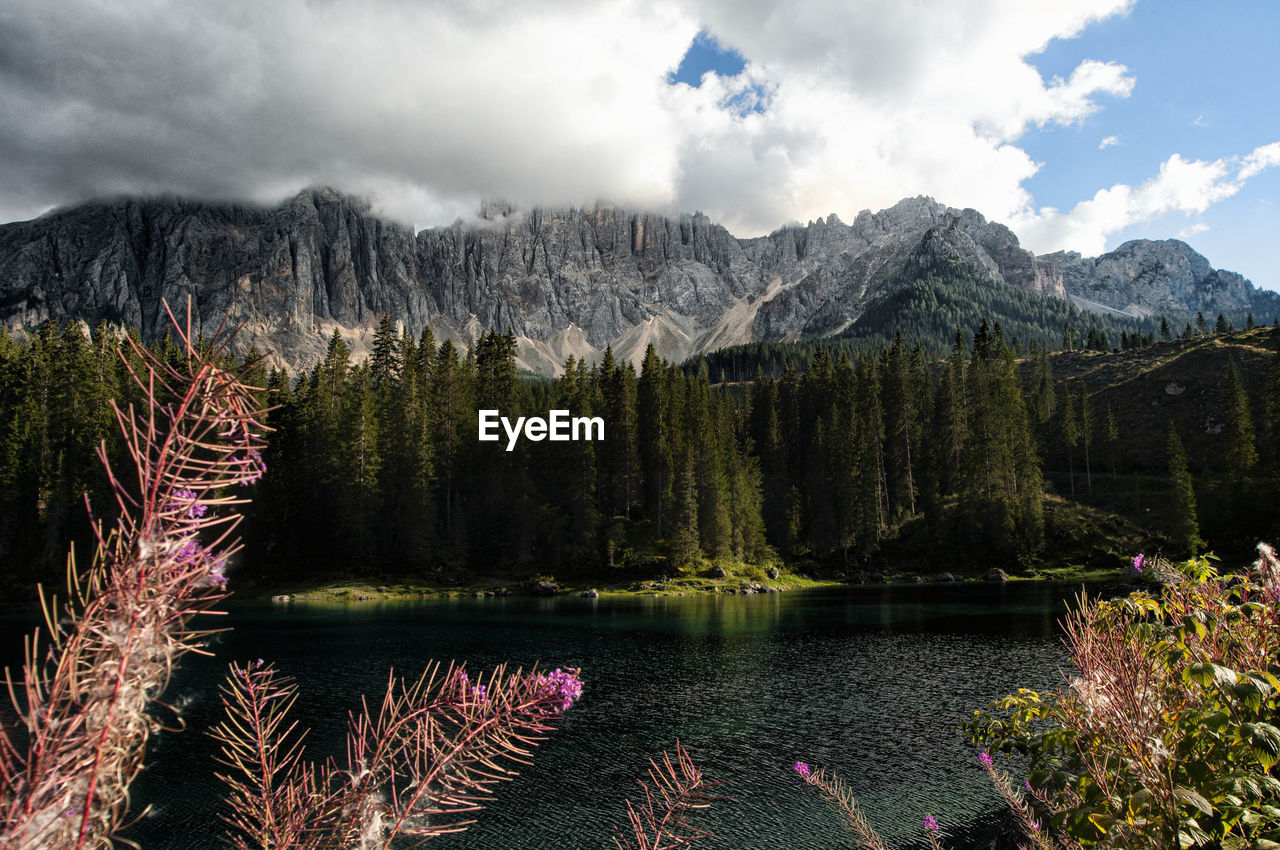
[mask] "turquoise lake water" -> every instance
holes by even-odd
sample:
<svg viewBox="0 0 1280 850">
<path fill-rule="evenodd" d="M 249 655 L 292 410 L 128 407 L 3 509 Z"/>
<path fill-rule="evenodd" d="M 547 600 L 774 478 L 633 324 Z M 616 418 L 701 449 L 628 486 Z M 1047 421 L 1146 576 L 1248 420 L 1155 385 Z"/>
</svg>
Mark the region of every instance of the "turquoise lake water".
<svg viewBox="0 0 1280 850">
<path fill-rule="evenodd" d="M 700 821 L 716 833 L 697 847 L 748 850 L 852 848 L 854 841 L 839 820 L 790 770 L 797 760 L 833 769 L 848 781 L 873 824 L 896 846 L 910 846 L 922 836 L 922 817 L 931 813 L 953 836 L 956 849 L 981 845 L 999 804 L 957 725 L 989 701 L 1020 687 L 1053 689 L 1067 660 L 1056 626 L 1076 588 L 1037 583 L 865 587 L 768 595 L 606 600 L 505 598 L 334 605 L 230 605 L 230 615 L 208 623 L 233 629 L 213 639 L 215 658 L 187 657 L 166 696 L 183 707 L 187 732 L 163 735 L 151 746 L 147 769 L 134 786 L 135 811 L 150 803 L 152 809 L 124 834 L 147 849 L 220 847 L 220 785 L 213 775 L 215 744 L 202 733 L 221 717 L 216 686 L 228 661 L 264 658 L 299 680 L 297 719 L 313 730 L 307 740 L 312 754 L 339 753 L 347 711 L 358 707 L 360 694 L 380 695 L 390 667 L 416 677 L 428 659 L 466 661 L 473 671 L 499 664 L 581 667 L 585 694 L 515 782 L 500 787 L 498 798 L 467 832 L 432 840 L 434 849 L 539 850 L 612 847 L 612 828 L 624 822 L 624 797 L 636 797 L 649 758 L 681 740 L 723 796 Z"/>
</svg>

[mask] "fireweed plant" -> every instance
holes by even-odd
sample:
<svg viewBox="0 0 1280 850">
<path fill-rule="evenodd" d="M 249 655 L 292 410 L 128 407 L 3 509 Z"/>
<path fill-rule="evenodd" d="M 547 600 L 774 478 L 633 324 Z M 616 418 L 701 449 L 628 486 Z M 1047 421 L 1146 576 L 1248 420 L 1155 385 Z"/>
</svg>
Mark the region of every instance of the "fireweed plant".
<svg viewBox="0 0 1280 850">
<path fill-rule="evenodd" d="M 985 750 L 977 756 L 1018 826 L 1020 847 L 1047 850 L 1051 848 L 1201 848 L 1217 850 L 1280 848 L 1280 684 L 1280 561 L 1273 548 L 1263 544 L 1250 573 L 1220 575 L 1207 556 L 1179 564 L 1138 554 L 1132 561 L 1130 576 L 1157 586 L 1110 602 L 1083 595 L 1062 624 L 1074 671 L 1056 693 L 1044 695 L 1025 689 L 995 702 L 963 726 L 970 739 Z M 812 787 L 841 815 L 865 850 L 888 850 L 842 780 L 799 761 L 793 768 L 801 781 Z M 997 768 L 990 752 L 1017 754 L 1029 761 L 1029 776 L 1020 790 Z M 935 817 L 925 815 L 922 826 L 931 847 L 941 850 L 945 837 Z"/>
<path fill-rule="evenodd" d="M 1280 781 L 1275 776 L 1280 744 L 1280 563 L 1271 547 L 1259 545 L 1259 559 L 1248 574 L 1219 575 L 1207 557 L 1175 565 L 1162 559 L 1136 558 L 1133 569 L 1162 587 L 1110 601 L 1084 597 L 1063 623 L 1074 672 L 1056 694 L 1042 695 L 1026 689 L 997 701 L 966 724 L 966 731 L 978 746 L 1027 757 L 1031 766 L 1024 797 L 1039 824 L 1073 846 L 1109 848 L 1259 848 L 1280 846 Z"/>
<path fill-rule="evenodd" d="M 382 701 L 375 709 L 366 702 L 350 719 L 344 765 L 331 760 L 318 765 L 303 760 L 302 735 L 286 716 L 297 695 L 293 681 L 259 659 L 247 665 L 233 665 L 222 694 L 228 717 L 212 731 L 222 746 L 221 763 L 231 770 L 219 777 L 229 786 L 231 844 L 238 848 L 389 848 L 397 835 L 418 839 L 398 846 L 415 846 L 441 834 L 462 831 L 475 821 L 462 816 L 478 811 L 490 799 L 493 786 L 516 775 L 513 766 L 526 763 L 531 749 L 582 693 L 577 670 L 507 674 L 503 667 L 473 682 L 463 667 L 434 664 L 413 684 L 391 676 Z"/>
<path fill-rule="evenodd" d="M 97 544 L 90 569 L 81 573 L 69 556 L 70 603 L 62 606 L 40 591 L 47 626 L 29 638 L 20 680 L 5 674 L 17 720 L 0 727 L 0 849 L 52 850 L 112 847 L 128 810 L 128 786 L 142 768 L 147 740 L 163 727 L 155 715 L 169 709 L 159 701 L 177 661 L 187 652 L 200 652 L 206 633 L 188 624 L 226 598 L 226 563 L 240 548 L 232 533 L 241 518 L 236 512 L 214 513 L 247 501 L 228 493 L 263 476 L 264 411 L 240 375 L 222 368 L 230 335 L 196 346 L 189 311 L 184 329 L 165 305 L 186 356 L 167 363 L 129 340 L 134 357 L 123 358 L 143 397 L 142 410 L 113 406 L 135 473 L 119 477 L 98 448 L 121 515 L 108 533 L 96 522 Z M 401 835 L 412 845 L 467 827 L 499 781 L 511 779 L 556 720 L 581 696 L 578 670 L 508 672 L 504 666 L 473 680 L 463 666 L 430 664 L 416 682 L 390 676 L 381 701 L 350 716 L 345 760 L 304 761 L 301 731 L 287 718 L 297 692 L 291 679 L 261 659 L 232 666 L 221 691 L 226 717 L 211 733 L 221 744 L 222 781 L 227 785 L 229 844 L 239 848 L 388 848 Z M 618 831 L 618 847 L 669 850 L 709 834 L 689 824 L 688 814 L 706 805 L 704 779 L 678 743 L 675 759 L 653 760 L 643 806 L 626 805 L 631 838 Z"/>
<path fill-rule="evenodd" d="M 69 602 L 63 607 L 41 590 L 47 639 L 38 631 L 27 642 L 21 680 L 5 675 L 18 721 L 0 731 L 0 846 L 8 848 L 107 848 L 127 809 L 129 784 L 141 769 L 147 740 L 161 725 L 153 714 L 177 661 L 188 651 L 197 651 L 204 634 L 189 628 L 190 619 L 225 598 L 225 565 L 238 546 L 230 536 L 240 517 L 233 513 L 219 517 L 210 510 L 244 501 L 225 494 L 233 487 L 254 481 L 263 474 L 261 412 L 249 388 L 216 364 L 224 350 L 215 344 L 198 356 L 191 341 L 189 316 L 186 331 L 174 321 L 188 354 L 178 363 L 162 362 L 137 345 L 125 362 L 145 401 L 143 409 L 113 407 L 135 470 L 133 477 L 118 475 L 107 461 L 105 446 L 98 448 L 121 514 L 110 532 L 94 523 L 97 543 L 90 568 L 82 574 L 69 556 Z"/>
<path fill-rule="evenodd" d="M 711 833 L 692 822 L 690 816 L 699 810 L 707 808 L 715 798 L 707 793 L 710 785 L 685 749 L 677 741 L 675 749 L 676 757 L 674 763 L 669 753 L 664 753 L 661 760 L 650 759 L 649 783 L 640 782 L 645 801 L 636 807 L 629 799 L 626 804 L 630 837 L 621 829 L 615 829 L 614 843 L 619 850 L 671 850 L 688 845 L 701 838 L 709 837 Z"/>
</svg>

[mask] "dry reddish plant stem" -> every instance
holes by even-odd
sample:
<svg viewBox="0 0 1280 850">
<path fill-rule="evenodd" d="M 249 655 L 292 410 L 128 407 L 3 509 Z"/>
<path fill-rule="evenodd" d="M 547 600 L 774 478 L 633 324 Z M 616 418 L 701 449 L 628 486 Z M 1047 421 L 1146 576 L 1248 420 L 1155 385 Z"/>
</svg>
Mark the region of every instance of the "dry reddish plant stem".
<svg viewBox="0 0 1280 850">
<path fill-rule="evenodd" d="M 480 810 L 491 799 L 495 784 L 515 778 L 517 766 L 527 765 L 532 749 L 581 692 L 577 671 L 507 673 L 503 666 L 473 682 L 463 667 L 434 664 L 413 684 L 390 675 L 384 697 L 375 713 L 367 703 L 350 719 L 345 766 L 331 760 L 318 767 L 302 760 L 301 734 L 283 720 L 297 693 L 291 681 L 260 661 L 247 666 L 234 665 L 222 694 L 228 717 L 212 733 L 223 744 L 221 762 L 233 770 L 219 777 L 230 787 L 232 842 L 237 848 L 389 847 L 397 836 L 413 836 L 412 847 L 439 835 L 465 830 L 475 820 L 458 817 Z"/>
<path fill-rule="evenodd" d="M 701 838 L 709 837 L 711 833 L 689 821 L 689 817 L 697 810 L 708 808 L 713 799 L 705 790 L 710 786 L 685 749 L 676 742 L 674 763 L 669 753 L 663 753 L 660 760 L 650 759 L 649 782 L 640 781 L 645 801 L 638 807 L 627 801 L 627 813 L 631 836 L 615 829 L 614 843 L 621 850 L 667 850 L 686 846 Z"/>
<path fill-rule="evenodd" d="M 826 801 L 838 812 L 842 815 L 846 824 L 855 834 L 860 846 L 868 850 L 888 850 L 887 846 L 858 806 L 851 790 L 842 779 L 823 770 L 817 770 L 801 774 L 802 780 L 817 789 Z"/>
<path fill-rule="evenodd" d="M 114 410 L 136 472 L 136 482 L 129 486 L 110 468 L 103 445 L 98 449 L 122 515 L 109 533 L 96 523 L 97 546 L 90 569 L 82 575 L 69 557 L 70 602 L 61 608 L 41 591 L 49 645 L 43 646 L 40 630 L 27 641 L 21 680 L 6 671 L 6 680 L 17 716 L 16 728 L 0 733 L 0 846 L 17 850 L 110 847 L 128 807 L 128 786 L 142 766 L 146 743 L 159 724 L 147 713 L 157 703 L 181 654 L 195 650 L 205 633 L 190 630 L 188 620 L 223 598 L 225 560 L 239 548 L 229 535 L 240 519 L 236 513 L 214 518 L 209 509 L 243 502 L 220 493 L 261 476 L 262 412 L 241 379 L 216 365 L 228 340 L 197 353 L 191 336 L 189 311 L 185 328 L 173 320 L 187 355 L 181 365 L 162 363 L 139 346 L 132 347 L 139 368 L 125 361 L 144 398 L 144 409 Z"/>
</svg>

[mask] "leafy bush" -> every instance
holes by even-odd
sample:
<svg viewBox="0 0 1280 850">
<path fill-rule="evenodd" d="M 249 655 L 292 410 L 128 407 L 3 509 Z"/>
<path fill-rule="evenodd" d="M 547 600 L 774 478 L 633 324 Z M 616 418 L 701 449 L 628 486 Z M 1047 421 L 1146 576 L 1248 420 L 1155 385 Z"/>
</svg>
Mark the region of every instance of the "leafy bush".
<svg viewBox="0 0 1280 850">
<path fill-rule="evenodd" d="M 1134 569 L 1146 577 L 1155 572 L 1163 589 L 1139 591 L 1113 602 L 1082 596 L 1078 608 L 1063 622 L 1076 673 L 1058 693 L 1046 695 L 1023 689 L 976 713 L 965 730 L 978 746 L 1029 758 L 1028 785 L 1054 833 L 1086 847 L 1161 848 L 1183 847 L 1244 848 L 1280 847 L 1280 783 L 1273 773 L 1280 755 L 1280 564 L 1271 548 L 1264 545 L 1251 574 L 1220 576 L 1207 557 L 1177 565 L 1134 558 Z"/>
</svg>

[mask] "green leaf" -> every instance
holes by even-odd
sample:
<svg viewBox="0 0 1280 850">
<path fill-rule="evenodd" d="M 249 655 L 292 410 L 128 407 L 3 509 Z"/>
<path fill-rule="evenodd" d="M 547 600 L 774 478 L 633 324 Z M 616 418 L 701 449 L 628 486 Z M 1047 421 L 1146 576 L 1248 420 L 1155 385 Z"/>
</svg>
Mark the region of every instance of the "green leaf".
<svg viewBox="0 0 1280 850">
<path fill-rule="evenodd" d="M 1200 662 L 1186 666 L 1183 674 L 1184 678 L 1203 686 L 1214 684 L 1222 686 L 1234 685 L 1238 678 L 1237 674 L 1229 668 L 1217 664 L 1206 662 Z"/>
<path fill-rule="evenodd" d="M 1153 794 L 1149 789 L 1143 788 L 1132 795 L 1129 799 L 1126 806 L 1128 819 L 1132 821 L 1135 816 L 1142 814 L 1151 808 L 1153 798 Z"/>
<path fill-rule="evenodd" d="M 1253 754 L 1265 769 L 1271 769 L 1280 759 L 1280 730 L 1270 724 L 1264 723 L 1246 724 L 1240 727 L 1241 735 L 1246 735 L 1248 744 Z"/>
<path fill-rule="evenodd" d="M 1176 788 L 1173 793 L 1174 801 L 1180 804 L 1192 806 L 1201 812 L 1206 815 L 1212 815 L 1213 808 L 1209 801 L 1200 794 L 1194 790 L 1185 788 Z"/>
<path fill-rule="evenodd" d="M 1105 813 L 1097 812 L 1099 813 L 1093 813 L 1088 816 L 1088 821 L 1102 834 L 1106 834 L 1111 826 L 1114 824 L 1114 817 Z"/>
<path fill-rule="evenodd" d="M 1261 709 L 1263 694 L 1255 682 L 1247 678 L 1231 686 L 1232 691 L 1236 698 L 1253 711 L 1257 711 Z"/>
<path fill-rule="evenodd" d="M 1218 711 L 1204 717 L 1202 721 L 1203 727 L 1215 732 L 1220 732 L 1228 726 L 1230 722 L 1230 716 L 1224 711 Z"/>
</svg>

